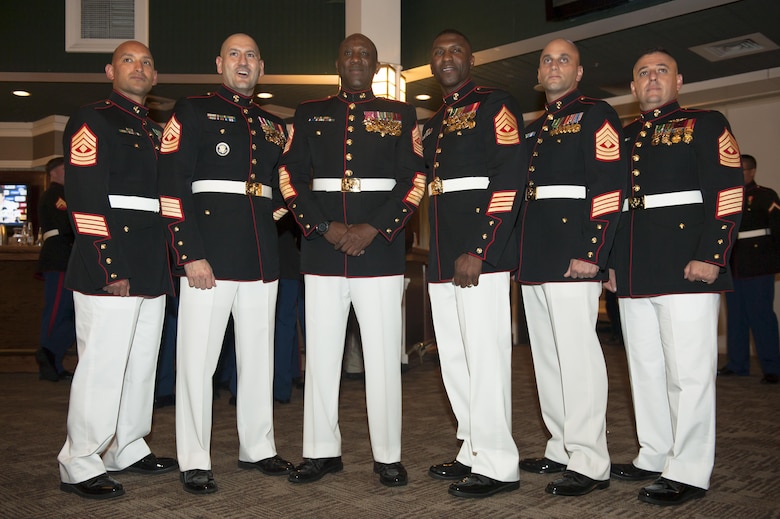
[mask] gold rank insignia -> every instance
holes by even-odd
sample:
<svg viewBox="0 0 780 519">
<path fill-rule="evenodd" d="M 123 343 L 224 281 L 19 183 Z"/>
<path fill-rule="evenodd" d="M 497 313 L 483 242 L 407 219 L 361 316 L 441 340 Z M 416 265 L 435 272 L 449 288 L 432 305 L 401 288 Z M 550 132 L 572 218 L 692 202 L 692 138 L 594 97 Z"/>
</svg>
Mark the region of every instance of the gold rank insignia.
<svg viewBox="0 0 780 519">
<path fill-rule="evenodd" d="M 74 212 L 72 214 L 76 229 L 77 234 L 105 237 L 109 237 L 108 229 L 105 217 L 103 215 L 84 213 L 78 213 Z"/>
<path fill-rule="evenodd" d="M 724 129 L 724 131 L 718 139 L 719 157 L 720 164 L 727 167 L 737 168 L 741 168 L 741 159 L 739 149 L 736 141 L 728 129 Z"/>
<path fill-rule="evenodd" d="M 419 204 L 425 192 L 426 184 L 426 177 L 421 173 L 416 173 L 412 181 L 413 187 L 409 191 L 404 199 L 404 202 L 409 203 L 417 207 Z"/>
<path fill-rule="evenodd" d="M 447 117 L 444 121 L 445 126 L 444 133 L 447 134 L 453 132 L 475 128 L 476 124 L 476 114 L 480 103 L 475 103 L 473 104 L 455 108 L 449 108 Z"/>
<path fill-rule="evenodd" d="M 67 210 L 67 204 L 65 200 L 61 197 L 58 197 L 57 201 L 55 202 L 55 206 L 58 210 L 62 210 L 63 211 Z"/>
<path fill-rule="evenodd" d="M 594 218 L 606 214 L 610 214 L 621 210 L 620 203 L 621 191 L 615 191 L 613 192 L 607 193 L 594 197 L 592 201 L 591 218 Z"/>
<path fill-rule="evenodd" d="M 620 160 L 620 144 L 618 134 L 608 121 L 605 121 L 604 125 L 595 133 L 595 155 L 597 160 L 605 162 L 612 162 Z"/>
<path fill-rule="evenodd" d="M 97 162 L 97 146 L 98 142 L 97 137 L 90 129 L 86 123 L 71 137 L 70 154 L 70 164 L 76 166 L 94 166 Z"/>
<path fill-rule="evenodd" d="M 291 146 L 293 138 L 294 132 L 294 126 L 291 126 L 288 136 L 287 141 L 286 141 L 283 153 L 287 153 L 289 150 Z"/>
<path fill-rule="evenodd" d="M 509 190 L 505 191 L 495 191 L 492 196 L 486 212 L 486 214 L 493 214 L 511 212 L 517 192 L 516 190 Z"/>
<path fill-rule="evenodd" d="M 741 212 L 743 199 L 743 186 L 739 186 L 718 193 L 718 199 L 716 216 L 720 217 Z"/>
<path fill-rule="evenodd" d="M 572 114 L 559 118 L 554 119 L 550 124 L 551 129 L 549 133 L 550 136 L 567 133 L 578 133 L 581 129 L 580 121 L 583 115 L 583 111 L 578 113 Z"/>
<path fill-rule="evenodd" d="M 412 138 L 413 150 L 418 156 L 423 157 L 423 147 L 422 140 L 419 129 L 418 125 L 415 124 L 412 133 Z"/>
<path fill-rule="evenodd" d="M 183 213 L 180 199 L 166 196 L 160 196 L 160 204 L 161 216 L 179 220 L 183 218 Z"/>
<path fill-rule="evenodd" d="M 279 179 L 280 191 L 284 199 L 287 200 L 296 196 L 297 196 L 297 192 L 290 182 L 290 175 L 285 166 L 279 167 Z"/>
<path fill-rule="evenodd" d="M 171 153 L 178 151 L 180 143 L 181 131 L 181 125 L 174 115 L 168 122 L 165 127 L 161 141 L 161 147 L 160 151 L 162 154 Z"/>
<path fill-rule="evenodd" d="M 366 111 L 364 114 L 363 124 L 368 132 L 379 133 L 381 137 L 388 135 L 396 137 L 401 135 L 402 124 L 401 115 L 394 112 Z"/>
<path fill-rule="evenodd" d="M 494 118 L 494 125 L 495 129 L 496 143 L 500 145 L 512 145 L 519 144 L 520 140 L 519 135 L 517 120 L 514 114 L 513 114 L 506 108 L 505 104 Z"/>
<path fill-rule="evenodd" d="M 274 122 L 261 117 L 259 117 L 259 122 L 264 133 L 266 140 L 284 149 L 286 141 L 282 127 Z"/>
</svg>

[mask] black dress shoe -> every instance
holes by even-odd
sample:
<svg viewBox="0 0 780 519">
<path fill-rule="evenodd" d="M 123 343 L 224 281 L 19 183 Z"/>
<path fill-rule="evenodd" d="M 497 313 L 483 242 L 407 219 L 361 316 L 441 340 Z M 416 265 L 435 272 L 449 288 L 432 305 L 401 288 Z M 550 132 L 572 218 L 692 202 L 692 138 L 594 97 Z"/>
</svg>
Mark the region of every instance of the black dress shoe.
<svg viewBox="0 0 780 519">
<path fill-rule="evenodd" d="M 295 469 L 293 464 L 283 459 L 277 455 L 255 462 L 238 461 L 238 468 L 247 469 L 256 469 L 269 476 L 277 476 L 286 475 Z"/>
<path fill-rule="evenodd" d="M 65 492 L 73 493 L 85 498 L 94 499 L 107 499 L 122 496 L 125 492 L 121 483 L 119 483 L 105 473 L 79 483 L 72 484 L 61 482 L 60 489 Z"/>
<path fill-rule="evenodd" d="M 471 473 L 471 467 L 465 465 L 455 460 L 431 466 L 428 472 L 431 477 L 442 480 L 459 480 Z"/>
<path fill-rule="evenodd" d="M 73 372 L 67 370 L 63 370 L 58 373 L 58 376 L 59 380 L 65 380 L 69 381 L 72 380 L 73 376 Z"/>
<path fill-rule="evenodd" d="M 448 493 L 456 497 L 473 498 L 484 498 L 500 492 L 505 492 L 519 489 L 519 481 L 505 482 L 493 479 L 489 477 L 477 474 L 470 474 L 459 481 L 449 486 Z"/>
<path fill-rule="evenodd" d="M 289 398 L 285 399 L 277 398 L 274 397 L 274 401 L 281 404 L 288 404 L 290 403 L 290 399 Z"/>
<path fill-rule="evenodd" d="M 604 489 L 608 488 L 610 484 L 610 480 L 595 480 L 573 471 L 565 471 L 562 477 L 551 482 L 546 486 L 545 491 L 550 494 L 564 496 L 579 496 L 587 494 L 596 489 Z"/>
<path fill-rule="evenodd" d="M 763 384 L 778 384 L 778 375 L 774 374 L 765 374 L 763 378 L 761 379 L 760 383 Z"/>
<path fill-rule="evenodd" d="M 630 481 L 636 481 L 648 479 L 654 479 L 660 476 L 662 473 L 643 469 L 637 467 L 631 463 L 626 464 L 612 464 L 610 471 L 611 475 L 612 476 L 618 479 Z"/>
<path fill-rule="evenodd" d="M 174 458 L 158 457 L 151 453 L 133 464 L 120 471 L 115 472 L 120 473 L 129 472 L 150 475 L 168 473 L 178 468 L 178 463 Z"/>
<path fill-rule="evenodd" d="M 726 366 L 724 366 L 724 367 L 717 370 L 717 375 L 720 376 L 729 376 L 736 375 L 736 372 L 735 372 Z"/>
<path fill-rule="evenodd" d="M 157 409 L 175 405 L 175 395 L 163 395 L 154 399 L 154 408 Z"/>
<path fill-rule="evenodd" d="M 389 464 L 374 462 L 374 473 L 379 474 L 379 480 L 381 484 L 391 487 L 396 486 L 405 486 L 408 482 L 407 471 L 400 462 L 393 463 Z"/>
<path fill-rule="evenodd" d="M 638 499 L 648 503 L 665 506 L 670 505 L 678 505 L 693 499 L 704 497 L 706 493 L 705 489 L 700 488 L 660 477 L 652 484 L 641 489 L 638 495 Z"/>
<path fill-rule="evenodd" d="M 343 465 L 340 455 L 339 457 L 323 458 L 307 458 L 288 475 L 288 480 L 293 483 L 307 483 L 316 481 L 322 478 L 325 474 L 333 472 L 334 473 L 343 470 Z"/>
<path fill-rule="evenodd" d="M 39 348 L 35 354 L 35 359 L 39 366 L 39 380 L 46 380 L 56 382 L 60 380 L 60 378 L 54 364 L 54 356 L 52 352 L 44 348 Z"/>
<path fill-rule="evenodd" d="M 542 474 L 559 473 L 565 471 L 566 465 L 549 459 L 549 458 L 544 457 L 542 458 L 531 458 L 521 459 L 519 463 L 519 468 L 522 470 L 533 473 Z"/>
<path fill-rule="evenodd" d="M 213 493 L 217 491 L 218 489 L 211 470 L 195 469 L 189 470 L 180 473 L 180 479 L 183 484 L 184 490 L 190 493 L 200 495 Z"/>
</svg>

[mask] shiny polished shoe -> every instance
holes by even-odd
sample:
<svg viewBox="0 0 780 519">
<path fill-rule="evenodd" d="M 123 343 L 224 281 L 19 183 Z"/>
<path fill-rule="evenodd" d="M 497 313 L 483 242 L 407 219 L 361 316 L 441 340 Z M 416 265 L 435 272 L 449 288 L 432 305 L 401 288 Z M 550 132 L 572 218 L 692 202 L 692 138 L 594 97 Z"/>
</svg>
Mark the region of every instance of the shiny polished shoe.
<svg viewBox="0 0 780 519">
<path fill-rule="evenodd" d="M 549 459 L 549 458 L 544 457 L 542 458 L 531 458 L 521 459 L 519 463 L 519 468 L 524 471 L 539 474 L 547 474 L 564 472 L 566 468 L 566 464 L 559 463 Z"/>
<path fill-rule="evenodd" d="M 662 506 L 677 505 L 684 503 L 690 500 L 704 497 L 706 493 L 705 489 L 700 488 L 660 477 L 652 484 L 641 489 L 637 497 L 641 501 Z"/>
<path fill-rule="evenodd" d="M 428 472 L 431 477 L 442 480 L 459 480 L 471 473 L 471 467 L 465 465 L 455 460 L 431 466 Z"/>
<path fill-rule="evenodd" d="M 343 465 L 340 455 L 339 457 L 323 458 L 307 458 L 288 475 L 288 480 L 293 483 L 307 483 L 316 481 L 320 479 L 328 473 L 334 473 L 343 470 Z"/>
<path fill-rule="evenodd" d="M 218 489 L 211 470 L 197 469 L 189 470 L 180 473 L 180 479 L 183 484 L 184 490 L 192 494 L 201 495 L 213 493 L 217 491 Z"/>
<path fill-rule="evenodd" d="M 151 453 L 133 464 L 120 471 L 116 471 L 116 473 L 124 473 L 126 472 L 150 475 L 168 473 L 178 468 L 178 462 L 173 458 L 160 457 L 160 459 Z"/>
<path fill-rule="evenodd" d="M 58 376 L 59 380 L 64 380 L 68 381 L 72 380 L 73 376 L 73 372 L 66 370 L 64 370 L 60 372 L 59 371 Z"/>
<path fill-rule="evenodd" d="M 157 409 L 175 405 L 175 395 L 163 395 L 154 399 L 154 408 Z"/>
<path fill-rule="evenodd" d="M 724 366 L 724 367 L 717 370 L 717 375 L 725 377 L 726 376 L 747 376 L 750 374 L 748 373 L 739 373 L 731 369 L 727 366 Z"/>
<path fill-rule="evenodd" d="M 293 464 L 283 459 L 277 455 L 255 462 L 238 461 L 238 468 L 245 469 L 256 469 L 266 475 L 275 476 L 287 475 L 295 469 Z"/>
<path fill-rule="evenodd" d="M 79 483 L 72 484 L 61 482 L 60 489 L 65 492 L 73 493 L 85 498 L 94 499 L 106 499 L 118 497 L 125 494 L 122 484 L 112 478 L 105 473 Z"/>
<path fill-rule="evenodd" d="M 662 473 L 643 469 L 637 467 L 631 463 L 626 464 L 612 464 L 610 471 L 611 476 L 621 480 L 634 481 L 638 481 L 648 479 L 654 479 L 659 477 Z"/>
<path fill-rule="evenodd" d="M 449 486 L 448 493 L 456 497 L 471 498 L 484 498 L 500 492 L 506 492 L 519 489 L 519 481 L 507 482 L 500 481 L 478 474 L 470 474 Z"/>
<path fill-rule="evenodd" d="M 608 488 L 610 484 L 610 480 L 595 480 L 573 471 L 565 471 L 562 477 L 551 482 L 546 486 L 545 490 L 548 494 L 563 496 L 579 496 L 587 494 L 596 489 L 604 489 Z"/>
<path fill-rule="evenodd" d="M 381 484 L 389 487 L 398 486 L 405 486 L 408 482 L 407 471 L 400 462 L 386 464 L 384 463 L 374 462 L 374 473 L 379 474 L 379 480 Z"/>
<path fill-rule="evenodd" d="M 761 379 L 760 383 L 763 384 L 778 384 L 778 375 L 774 374 L 765 374 L 763 378 Z"/>
</svg>

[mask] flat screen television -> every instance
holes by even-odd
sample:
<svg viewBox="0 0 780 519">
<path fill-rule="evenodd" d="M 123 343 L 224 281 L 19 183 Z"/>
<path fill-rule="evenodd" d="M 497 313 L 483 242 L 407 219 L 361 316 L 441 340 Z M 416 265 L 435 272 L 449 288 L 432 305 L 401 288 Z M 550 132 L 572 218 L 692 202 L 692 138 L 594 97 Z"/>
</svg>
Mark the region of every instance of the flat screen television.
<svg viewBox="0 0 780 519">
<path fill-rule="evenodd" d="M 28 219 L 28 186 L 25 184 L 0 184 L 0 223 L 7 224 L 24 224 Z"/>
</svg>

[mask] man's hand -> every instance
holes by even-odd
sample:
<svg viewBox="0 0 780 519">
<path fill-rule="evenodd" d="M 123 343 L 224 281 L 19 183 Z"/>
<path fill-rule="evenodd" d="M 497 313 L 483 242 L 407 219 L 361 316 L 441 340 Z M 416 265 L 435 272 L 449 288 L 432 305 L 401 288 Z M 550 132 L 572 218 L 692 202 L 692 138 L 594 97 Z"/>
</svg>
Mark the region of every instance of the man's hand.
<svg viewBox="0 0 780 519">
<path fill-rule="evenodd" d="M 610 268 L 609 271 L 609 279 L 607 282 L 603 282 L 603 287 L 611 292 L 615 293 L 617 289 L 616 278 L 615 270 Z"/>
<path fill-rule="evenodd" d="M 453 284 L 462 288 L 469 288 L 478 285 L 478 282 L 482 267 L 482 261 L 480 258 L 464 253 L 455 260 L 454 271 Z"/>
<path fill-rule="evenodd" d="M 713 284 L 717 279 L 720 271 L 719 266 L 696 260 L 691 260 L 686 266 L 684 270 L 684 278 L 692 282 L 703 282 L 707 284 Z"/>
<path fill-rule="evenodd" d="M 184 268 L 188 281 L 190 287 L 201 289 L 210 289 L 216 286 L 215 278 L 211 267 L 206 259 L 201 259 L 185 264 Z"/>
<path fill-rule="evenodd" d="M 378 233 L 378 230 L 369 224 L 362 223 L 348 226 L 346 231 L 335 245 L 336 249 L 350 256 L 359 256 L 365 253 L 365 249 L 370 245 Z"/>
<path fill-rule="evenodd" d="M 342 236 L 347 232 L 348 227 L 344 223 L 335 221 L 331 221 L 327 232 L 323 236 L 326 240 L 334 246 L 334 248 L 338 249 L 337 243 L 341 240 Z"/>
<path fill-rule="evenodd" d="M 115 296 L 126 297 L 130 295 L 130 284 L 128 279 L 123 279 L 110 284 L 103 287 L 103 290 L 108 293 Z"/>
<path fill-rule="evenodd" d="M 576 259 L 571 259 L 568 270 L 565 272 L 564 277 L 570 277 L 573 279 L 577 279 L 581 278 L 586 279 L 593 278 L 599 271 L 598 265 L 586 262 Z"/>
</svg>

